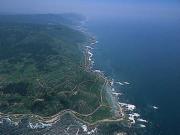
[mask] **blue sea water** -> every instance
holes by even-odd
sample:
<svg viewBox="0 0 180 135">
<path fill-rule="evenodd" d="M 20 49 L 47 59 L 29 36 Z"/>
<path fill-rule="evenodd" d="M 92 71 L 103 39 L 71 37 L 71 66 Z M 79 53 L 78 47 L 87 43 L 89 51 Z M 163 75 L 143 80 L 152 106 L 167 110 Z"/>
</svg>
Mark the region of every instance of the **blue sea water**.
<svg viewBox="0 0 180 135">
<path fill-rule="evenodd" d="M 149 121 L 147 128 L 148 132 L 153 135 L 180 135 L 180 25 L 179 21 L 154 21 L 132 20 L 111 19 L 111 20 L 106 19 L 96 20 L 98 19 L 89 21 L 88 26 L 89 30 L 96 36 L 99 42 L 94 49 L 95 68 L 103 70 L 106 74 L 117 80 L 130 82 L 131 84 L 127 86 L 120 86 L 120 90 L 126 95 L 126 99 L 131 103 L 135 105 L 143 118 Z M 157 106 L 159 110 L 153 109 L 153 105 Z"/>
</svg>

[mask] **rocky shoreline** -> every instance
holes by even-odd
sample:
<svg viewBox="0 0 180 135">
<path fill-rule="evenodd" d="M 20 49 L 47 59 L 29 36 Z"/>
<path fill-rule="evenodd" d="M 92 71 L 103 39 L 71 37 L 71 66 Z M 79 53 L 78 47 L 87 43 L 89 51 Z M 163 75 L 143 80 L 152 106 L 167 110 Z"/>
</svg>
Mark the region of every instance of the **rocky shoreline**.
<svg viewBox="0 0 180 135">
<path fill-rule="evenodd" d="M 79 27 L 78 25 L 78 30 L 85 34 L 88 39 L 87 43 L 84 44 L 85 47 L 84 50 L 85 63 L 84 66 L 86 70 L 86 71 L 94 73 L 99 77 L 103 79 L 106 85 L 104 90 L 106 93 L 106 97 L 109 103 L 112 108 L 113 116 L 114 114 L 115 118 L 120 119 L 120 118 L 122 119 L 125 115 L 121 106 L 118 101 L 118 95 L 121 93 L 116 93 L 115 95 L 114 84 L 114 80 L 110 78 L 106 77 L 106 76 L 102 71 L 98 69 L 94 69 L 93 65 L 94 65 L 93 51 L 94 47 L 100 42 L 96 39 L 97 38 L 88 32 L 88 30 L 82 25 L 86 24 L 87 19 L 84 23 L 84 20 Z"/>
<path fill-rule="evenodd" d="M 81 28 L 80 31 L 87 35 L 89 38 L 90 36 L 89 40 L 88 45 L 85 46 L 85 58 L 86 62 L 85 66 L 88 72 L 89 71 L 95 73 L 96 73 L 96 75 L 101 77 L 101 78 L 105 80 L 106 84 L 106 88 L 105 89 L 107 98 L 112 108 L 112 111 L 116 119 L 122 118 L 120 119 L 125 120 L 128 127 L 131 128 L 135 127 L 136 128 L 145 128 L 148 121 L 141 118 L 139 114 L 136 111 L 136 106 L 128 103 L 124 103 L 119 101 L 119 96 L 121 96 L 123 94 L 118 92 L 114 89 L 115 85 L 123 86 L 126 85 L 130 85 L 130 83 L 126 81 L 122 82 L 116 81 L 114 81 L 114 79 L 106 77 L 106 76 L 103 71 L 102 71 L 98 69 L 94 69 L 93 66 L 94 65 L 93 54 L 94 45 L 95 45 L 99 42 L 95 39 L 97 38 L 88 33 L 87 29 L 80 27 Z M 138 124 L 135 123 L 137 122 Z M 83 24 L 85 24 L 84 22 Z"/>
<path fill-rule="evenodd" d="M 102 71 L 93 69 L 93 64 L 94 64 L 92 51 L 94 44 L 95 46 L 98 42 L 94 36 L 90 36 L 88 32 L 87 34 L 85 31 L 86 30 L 78 29 L 89 37 L 89 39 L 85 45 L 83 51 L 84 49 L 85 62 L 84 67 L 87 72 L 91 72 L 104 80 L 105 88 L 104 90 L 106 94 L 106 97 L 111 107 L 114 118 L 110 119 L 103 120 L 95 124 L 91 124 L 86 122 L 79 118 L 74 114 L 78 113 L 71 110 L 64 110 L 50 117 L 42 117 L 37 115 L 29 114 L 0 114 L 0 134 L 4 135 L 9 134 L 17 135 L 21 134 L 36 135 L 43 134 L 54 135 L 59 134 L 63 135 L 67 134 L 72 135 L 107 135 L 111 134 L 120 135 L 126 135 L 134 132 L 130 129 L 126 119 L 127 116 L 124 112 L 123 106 L 127 105 L 123 105 L 118 102 L 118 95 L 121 93 L 116 93 L 114 89 L 114 80 L 112 79 L 107 78 L 103 72 Z M 118 126 L 118 129 L 114 128 L 112 132 L 111 128 L 115 127 Z M 110 125 L 107 127 L 105 126 Z"/>
</svg>

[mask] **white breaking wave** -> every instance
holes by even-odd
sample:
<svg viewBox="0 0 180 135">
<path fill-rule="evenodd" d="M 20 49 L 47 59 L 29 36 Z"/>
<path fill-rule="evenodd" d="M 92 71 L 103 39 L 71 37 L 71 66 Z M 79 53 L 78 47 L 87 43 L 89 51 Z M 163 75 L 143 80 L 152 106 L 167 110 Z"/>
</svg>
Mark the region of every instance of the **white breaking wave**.
<svg viewBox="0 0 180 135">
<path fill-rule="evenodd" d="M 129 85 L 130 83 L 125 81 L 124 84 Z"/>
<path fill-rule="evenodd" d="M 115 83 L 123 86 L 124 85 L 130 85 L 130 83 L 126 81 L 124 82 L 123 82 L 117 81 L 119 82 L 115 82 Z"/>
<path fill-rule="evenodd" d="M 123 94 L 121 93 L 113 92 L 112 94 L 116 96 L 119 96 Z M 112 89 L 112 91 L 113 91 L 113 90 Z"/>
<path fill-rule="evenodd" d="M 118 84 L 123 86 L 124 84 L 120 82 L 115 82 Z"/>
<path fill-rule="evenodd" d="M 137 121 L 142 122 L 148 123 L 148 121 L 143 119 L 138 118 Z"/>
<path fill-rule="evenodd" d="M 136 106 L 131 104 L 121 103 L 119 102 L 120 105 L 126 107 L 126 109 L 128 109 L 130 111 L 134 111 L 136 108 Z"/>
<path fill-rule="evenodd" d="M 156 106 L 152 106 L 154 110 L 155 109 L 156 110 L 160 108 Z"/>
<path fill-rule="evenodd" d="M 90 46 L 86 46 L 86 48 L 90 49 L 94 49 Z"/>
<path fill-rule="evenodd" d="M 28 127 L 32 129 L 39 129 L 49 127 L 53 126 L 51 124 L 37 123 L 34 125 L 33 124 L 29 122 L 29 123 Z"/>
<path fill-rule="evenodd" d="M 93 129 L 90 131 L 88 131 L 88 127 L 86 125 L 82 125 L 82 127 L 83 131 L 87 133 L 89 135 L 94 134 L 97 130 L 97 128 Z"/>
<path fill-rule="evenodd" d="M 88 52 L 88 53 L 90 56 L 91 58 L 93 55 L 89 50 Z"/>
<path fill-rule="evenodd" d="M 91 45 L 94 45 L 100 42 L 98 41 L 94 41 L 96 42 L 91 43 Z"/>
<path fill-rule="evenodd" d="M 86 133 L 89 135 L 94 134 L 97 130 L 97 128 L 96 128 L 92 130 Z"/>
<path fill-rule="evenodd" d="M 103 72 L 99 70 L 94 70 L 94 72 L 101 73 Z"/>
<path fill-rule="evenodd" d="M 82 128 L 84 132 L 87 132 L 88 130 L 86 125 L 82 125 Z"/>
<path fill-rule="evenodd" d="M 146 126 L 142 124 L 140 124 L 138 125 L 142 128 L 145 128 Z"/>
<path fill-rule="evenodd" d="M 133 125 L 134 124 L 136 123 L 135 119 L 136 117 L 140 117 L 141 116 L 137 113 L 132 113 L 134 114 L 129 114 L 129 119 Z"/>
<path fill-rule="evenodd" d="M 92 61 L 92 57 L 93 55 L 89 50 L 88 53 L 90 56 L 89 57 L 89 61 Z"/>
<path fill-rule="evenodd" d="M 114 84 L 114 80 L 112 78 L 112 82 L 111 80 L 110 84 L 112 87 Z"/>
<path fill-rule="evenodd" d="M 115 92 L 115 90 L 116 89 L 112 88 L 112 92 Z"/>
</svg>

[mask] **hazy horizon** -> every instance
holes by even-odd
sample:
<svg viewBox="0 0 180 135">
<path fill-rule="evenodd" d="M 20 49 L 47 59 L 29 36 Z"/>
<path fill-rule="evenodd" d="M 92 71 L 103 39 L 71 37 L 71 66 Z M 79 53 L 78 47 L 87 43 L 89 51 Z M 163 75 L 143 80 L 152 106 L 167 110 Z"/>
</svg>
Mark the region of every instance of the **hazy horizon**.
<svg viewBox="0 0 180 135">
<path fill-rule="evenodd" d="M 136 134 L 141 135 L 180 135 L 180 103 L 180 24 L 180 0 L 71 0 L 0 0 L 0 90 L 0 108 L 3 117 L 12 116 L 8 114 L 29 114 L 49 117 L 49 119 L 38 119 L 42 117 L 27 117 L 31 119 L 20 120 L 22 115 L 17 115 L 16 120 L 19 124 L 11 124 L 9 119 L 5 120 L 0 118 L 0 132 L 27 133 L 34 134 L 32 132 L 52 134 L 89 134 L 125 134 L 132 135 Z M 86 16 L 89 20 L 85 23 L 79 23 L 80 17 L 65 16 L 59 15 L 25 15 L 28 14 L 60 14 L 62 13 L 77 13 Z M 26 14 L 22 16 L 21 15 L 7 16 L 1 14 Z M 92 126 L 93 122 L 98 124 Z M 37 121 L 42 123 L 33 123 Z M 72 29 L 72 25 L 76 30 Z"/>
<path fill-rule="evenodd" d="M 75 2 L 72 0 L 60 0 L 62 1 L 56 0 L 52 1 L 48 0 L 30 0 L 32 1 L 24 0 L 1 0 L 0 3 L 0 13 L 15 14 L 35 14 L 39 13 L 43 14 L 48 13 L 77 13 L 82 14 L 86 16 L 99 18 L 99 17 L 103 18 L 104 17 L 118 17 L 143 18 L 147 18 L 164 19 L 162 18 L 169 19 L 179 19 L 180 17 L 180 2 L 177 0 L 173 0 L 170 2 L 165 0 L 165 1 L 161 0 L 155 1 L 156 0 L 151 1 L 137 0 L 136 2 L 132 0 L 123 1 L 121 0 L 110 0 L 112 1 L 104 0 L 98 0 L 100 1 L 90 0 L 84 1 L 80 0 L 76 0 Z"/>
</svg>

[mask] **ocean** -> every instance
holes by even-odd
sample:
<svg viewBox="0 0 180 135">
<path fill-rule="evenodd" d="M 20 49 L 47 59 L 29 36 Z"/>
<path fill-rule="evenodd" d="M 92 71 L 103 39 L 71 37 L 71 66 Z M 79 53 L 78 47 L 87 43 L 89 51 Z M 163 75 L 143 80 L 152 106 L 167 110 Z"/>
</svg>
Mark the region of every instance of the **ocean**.
<svg viewBox="0 0 180 135">
<path fill-rule="evenodd" d="M 129 85 L 122 85 L 115 89 L 123 93 L 123 98 L 119 97 L 120 103 L 122 99 L 126 102 L 136 105 L 136 111 L 140 114 L 142 118 L 149 122 L 145 123 L 147 132 L 152 135 L 180 135 L 180 28 L 179 21 L 175 20 L 163 20 L 159 21 L 153 20 L 141 20 L 115 19 L 117 18 L 111 19 L 94 19 L 88 21 L 88 30 L 97 37 L 98 43 L 93 50 L 95 63 L 94 68 L 102 70 L 106 75 L 122 83 L 129 82 Z"/>
</svg>

